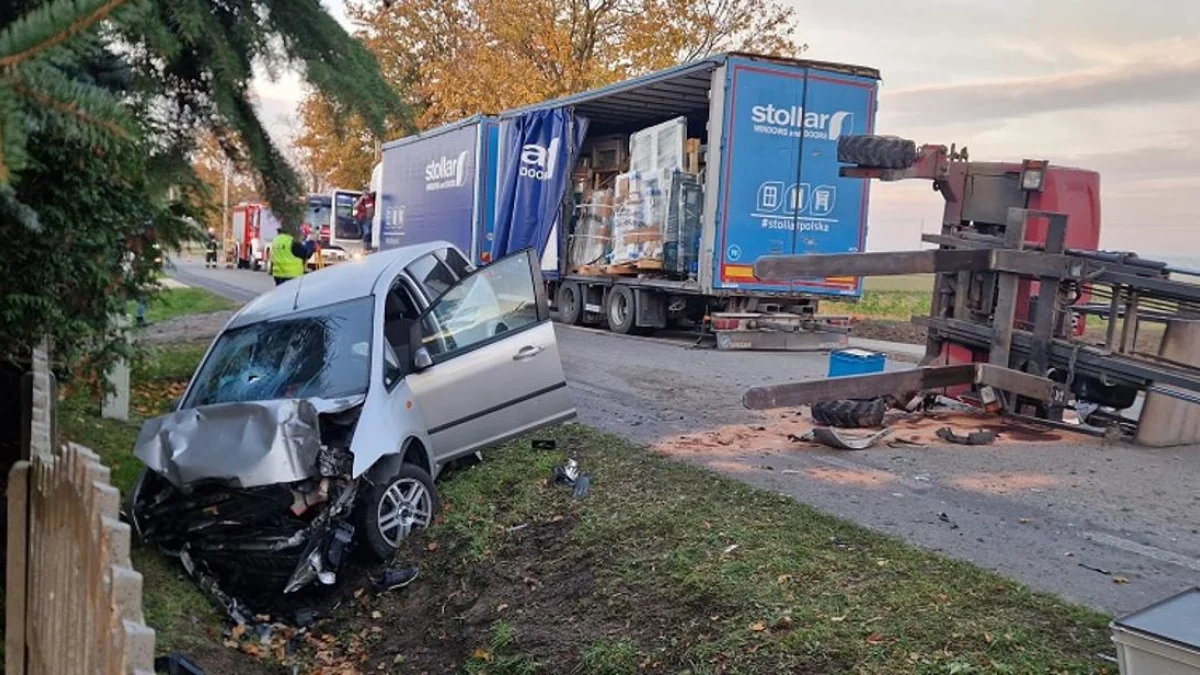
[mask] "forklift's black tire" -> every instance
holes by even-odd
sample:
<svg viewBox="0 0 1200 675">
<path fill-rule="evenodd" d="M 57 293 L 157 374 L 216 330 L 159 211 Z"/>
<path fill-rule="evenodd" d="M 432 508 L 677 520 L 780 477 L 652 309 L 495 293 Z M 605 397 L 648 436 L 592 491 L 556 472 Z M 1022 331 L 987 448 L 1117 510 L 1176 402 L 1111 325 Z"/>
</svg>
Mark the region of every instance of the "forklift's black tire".
<svg viewBox="0 0 1200 675">
<path fill-rule="evenodd" d="M 582 288 L 579 284 L 567 281 L 561 284 L 558 288 L 556 302 L 560 323 L 572 325 L 578 325 L 582 323 L 584 315 L 584 311 L 582 295 Z"/>
<path fill-rule="evenodd" d="M 385 510 L 387 496 L 394 487 L 402 492 L 416 484 L 428 495 L 429 512 L 427 518 L 428 523 L 412 527 L 425 527 L 431 524 L 441 510 L 441 503 L 433 478 L 416 464 L 404 463 L 393 477 L 376 484 L 370 484 L 364 492 L 358 495 L 354 515 L 356 533 L 368 554 L 381 561 L 389 560 L 403 541 L 389 542 L 384 533 L 387 523 L 381 529 L 380 514 Z"/>
<path fill-rule="evenodd" d="M 631 288 L 621 284 L 611 287 L 605 301 L 605 314 L 609 331 L 620 334 L 634 334 L 638 332 L 635 323 L 636 315 L 635 294 Z"/>
<path fill-rule="evenodd" d="M 906 169 L 915 164 L 918 158 L 918 151 L 915 142 L 911 140 L 892 136 L 856 135 L 839 137 L 837 150 L 839 162 L 867 167 L 890 169 Z"/>
<path fill-rule="evenodd" d="M 872 428 L 882 426 L 883 420 L 889 406 L 885 397 L 865 400 L 839 400 L 816 403 L 811 406 L 812 419 L 817 424 L 842 428 Z"/>
</svg>

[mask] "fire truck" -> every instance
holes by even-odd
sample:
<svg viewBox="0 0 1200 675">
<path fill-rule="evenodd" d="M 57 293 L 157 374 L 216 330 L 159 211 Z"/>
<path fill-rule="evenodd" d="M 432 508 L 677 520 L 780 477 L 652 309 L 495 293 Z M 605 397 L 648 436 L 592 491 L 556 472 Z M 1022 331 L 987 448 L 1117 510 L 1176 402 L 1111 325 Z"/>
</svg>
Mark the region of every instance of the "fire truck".
<svg viewBox="0 0 1200 675">
<path fill-rule="evenodd" d="M 259 270 L 265 269 L 268 260 L 270 243 L 279 230 L 278 220 L 266 205 L 259 203 L 244 203 L 234 206 L 232 215 L 234 256 L 237 268 Z"/>
</svg>

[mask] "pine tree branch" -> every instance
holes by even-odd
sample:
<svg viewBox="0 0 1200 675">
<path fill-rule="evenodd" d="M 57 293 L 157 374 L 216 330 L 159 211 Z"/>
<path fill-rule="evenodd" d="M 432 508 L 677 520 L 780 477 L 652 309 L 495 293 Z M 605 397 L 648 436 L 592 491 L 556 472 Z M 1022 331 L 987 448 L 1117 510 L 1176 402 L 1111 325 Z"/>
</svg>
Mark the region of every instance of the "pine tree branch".
<svg viewBox="0 0 1200 675">
<path fill-rule="evenodd" d="M 62 44 L 67 40 L 101 21 L 130 0 L 107 0 L 89 13 L 75 18 L 68 26 L 15 53 L 0 57 L 0 68 L 11 67 L 27 61 L 47 50 Z M 0 44 L 6 44 L 12 41 L 18 30 L 30 30 L 30 25 L 37 21 L 49 23 L 65 12 L 63 5 L 71 5 L 76 4 L 71 0 L 60 0 L 34 10 L 19 18 L 4 33 L 0 33 Z"/>
<path fill-rule="evenodd" d="M 78 103 L 85 96 L 67 96 L 57 97 L 52 94 L 32 88 L 24 79 L 16 79 L 12 85 L 15 91 L 39 105 L 90 126 L 98 128 L 116 137 L 126 140 L 133 138 L 131 132 L 119 122 L 112 119 L 104 119 Z M 102 90 L 94 89 L 90 98 L 94 102 Z M 82 92 L 83 86 L 75 87 L 77 94 Z M 117 112 L 120 108 L 110 108 L 109 113 Z"/>
</svg>

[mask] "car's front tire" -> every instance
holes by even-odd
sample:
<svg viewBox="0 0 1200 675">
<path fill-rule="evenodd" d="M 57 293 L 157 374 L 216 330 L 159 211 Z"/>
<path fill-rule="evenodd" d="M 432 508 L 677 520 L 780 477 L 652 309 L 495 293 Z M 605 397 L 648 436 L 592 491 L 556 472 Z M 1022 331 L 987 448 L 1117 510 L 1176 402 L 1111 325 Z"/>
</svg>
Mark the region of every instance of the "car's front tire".
<svg viewBox="0 0 1200 675">
<path fill-rule="evenodd" d="M 413 464 L 404 463 L 393 477 L 379 483 L 373 484 L 360 496 L 356 516 L 356 526 L 361 534 L 360 540 L 371 554 L 381 560 L 388 560 L 396 551 L 402 542 L 414 529 L 428 527 L 440 511 L 441 505 L 433 479 L 426 471 Z"/>
</svg>

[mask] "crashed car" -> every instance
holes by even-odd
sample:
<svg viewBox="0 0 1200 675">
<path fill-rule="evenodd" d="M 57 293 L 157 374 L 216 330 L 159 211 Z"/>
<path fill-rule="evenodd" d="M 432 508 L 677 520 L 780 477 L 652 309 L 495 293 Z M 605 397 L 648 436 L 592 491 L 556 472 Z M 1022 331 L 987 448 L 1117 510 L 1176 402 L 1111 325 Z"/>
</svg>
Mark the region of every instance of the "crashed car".
<svg viewBox="0 0 1200 675">
<path fill-rule="evenodd" d="M 241 308 L 213 342 L 173 413 L 145 422 L 134 452 L 147 466 L 131 493 L 128 511 L 135 529 L 147 542 L 179 557 L 191 575 L 219 594 L 229 610 L 234 597 L 266 598 L 296 591 L 313 583 L 331 584 L 353 546 L 381 559 L 389 559 L 412 530 L 429 525 L 441 506 L 434 480 L 449 463 L 517 435 L 573 417 L 537 258 L 527 250 L 475 270 L 452 244 L 439 242 L 392 249 L 289 281 Z"/>
</svg>

